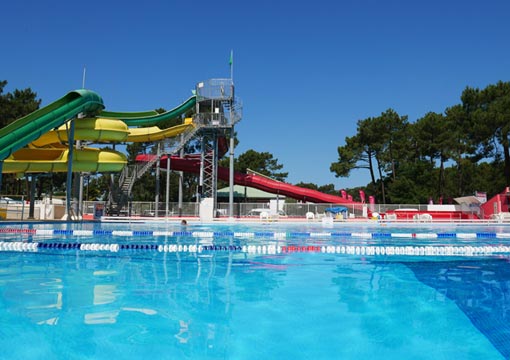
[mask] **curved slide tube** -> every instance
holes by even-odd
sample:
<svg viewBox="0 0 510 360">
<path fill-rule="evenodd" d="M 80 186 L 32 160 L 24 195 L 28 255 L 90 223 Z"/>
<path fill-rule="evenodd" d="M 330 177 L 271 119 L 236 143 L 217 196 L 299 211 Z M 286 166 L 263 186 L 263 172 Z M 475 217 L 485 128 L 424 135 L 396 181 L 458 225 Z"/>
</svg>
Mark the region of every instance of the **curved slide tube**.
<svg viewBox="0 0 510 360">
<path fill-rule="evenodd" d="M 67 141 L 67 131 L 65 125 L 57 130 L 49 132 L 30 144 L 33 148 L 26 148 L 18 150 L 4 161 L 3 173 L 67 172 L 67 159 L 68 149 L 59 143 Z M 193 125 L 191 119 L 187 119 L 184 124 L 171 127 L 167 129 L 160 129 L 156 127 L 129 129 L 121 120 L 99 119 L 82 119 L 75 124 L 75 138 L 81 140 L 92 140 L 98 142 L 116 142 L 120 141 L 135 142 L 141 142 L 156 141 L 177 136 Z M 119 172 L 126 165 L 127 161 L 125 154 L 110 150 L 91 148 L 87 148 L 80 150 L 75 150 L 73 156 L 73 172 Z M 41 147 L 51 145 L 52 147 Z"/>
<path fill-rule="evenodd" d="M 270 179 L 266 177 L 254 174 L 245 174 L 238 172 L 234 172 L 234 184 L 251 187 L 271 193 L 287 196 L 299 200 L 308 202 L 340 204 L 355 205 L 361 205 L 361 203 L 349 200 L 342 197 L 323 193 L 315 190 L 304 188 L 278 181 Z M 181 171 L 198 174 L 200 173 L 200 159 L 192 155 L 184 158 L 173 156 L 170 157 L 170 166 L 172 170 Z M 218 178 L 224 181 L 229 181 L 229 168 L 218 167 Z M 137 161 L 149 161 L 156 155 L 138 155 L 136 158 Z M 161 167 L 166 169 L 166 163 L 167 157 L 163 156 L 161 160 Z"/>
<path fill-rule="evenodd" d="M 126 140 L 128 142 L 148 142 L 157 141 L 178 136 L 186 130 L 191 126 L 193 126 L 192 119 L 188 117 L 183 124 L 178 125 L 165 129 L 161 129 L 156 126 L 140 128 L 135 128 L 129 129 L 128 136 Z"/>
<path fill-rule="evenodd" d="M 1 172 L 8 173 L 39 172 L 67 172 L 68 149 L 59 144 L 68 142 L 68 127 L 65 123 L 80 114 L 95 115 L 104 109 L 103 100 L 96 92 L 82 89 L 70 92 L 62 98 L 0 129 L 0 160 L 5 160 Z M 132 113 L 109 112 L 102 111 L 103 118 L 85 118 L 75 122 L 75 140 L 83 140 L 95 142 L 139 142 L 154 141 L 177 136 L 193 124 L 189 118 L 184 124 L 161 130 L 155 126 L 149 128 L 128 129 L 127 125 L 136 126 L 144 126 L 179 117 L 195 106 L 197 97 L 193 96 L 175 108 L 162 114 L 152 111 Z M 86 148 L 81 150 L 75 150 L 73 157 L 73 171 L 98 172 L 118 172 L 128 163 L 125 155 L 115 151 L 91 148 Z M 60 126 L 56 131 L 51 130 Z"/>
<path fill-rule="evenodd" d="M 13 122 L 0 130 L 0 160 L 4 160 L 17 150 L 22 148 L 48 131 L 65 123 L 80 113 L 95 114 L 104 108 L 102 99 L 97 93 L 87 90 L 76 90 L 69 93 L 60 99 L 28 115 Z"/>
<path fill-rule="evenodd" d="M 3 173 L 67 172 L 67 163 L 68 149 L 60 144 L 68 141 L 68 127 L 64 125 L 56 130 L 49 131 L 28 145 L 32 148 L 18 150 L 4 161 Z M 191 119 L 186 119 L 185 123 L 165 129 L 161 129 L 155 126 L 146 128 L 137 128 L 129 129 L 123 121 L 119 120 L 96 118 L 87 118 L 75 122 L 75 139 L 99 142 L 143 142 L 156 141 L 177 136 L 193 125 Z M 75 150 L 73 158 L 73 172 L 120 172 L 127 162 L 126 156 L 119 152 L 108 150 L 101 150 L 93 148 L 87 148 L 80 150 Z"/>
<path fill-rule="evenodd" d="M 21 149 L 17 151 L 4 162 L 3 173 L 28 173 L 51 172 L 68 172 L 68 149 L 48 148 L 46 149 Z M 116 172 L 121 171 L 126 164 L 127 160 L 124 154 L 110 150 L 91 148 L 73 151 L 73 172 Z"/>
<path fill-rule="evenodd" d="M 192 96 L 180 105 L 173 109 L 158 115 L 156 111 L 136 112 L 117 112 L 105 111 L 101 112 L 100 117 L 105 118 L 118 119 L 123 121 L 129 126 L 150 126 L 155 125 L 159 122 L 177 118 L 184 114 L 195 106 L 196 102 L 196 96 Z"/>
<path fill-rule="evenodd" d="M 86 119 L 79 119 L 75 124 L 75 132 L 74 136 L 75 140 L 84 140 L 98 143 L 113 142 L 146 142 L 157 141 L 177 136 L 193 125 L 191 118 L 187 118 L 183 124 L 178 125 L 165 129 L 161 129 L 156 126 L 140 128 L 128 128 L 124 121 L 119 120 L 100 118 L 88 118 Z M 64 143 L 68 141 L 68 128 L 64 125 L 57 129 L 48 132 L 44 134 L 39 138 L 31 143 L 30 146 L 38 148 L 50 145 Z"/>
<path fill-rule="evenodd" d="M 74 140 L 84 140 L 98 143 L 105 142 L 120 142 L 125 141 L 129 134 L 129 130 L 126 124 L 119 120 L 104 119 L 98 118 L 87 118 L 83 119 L 78 119 L 75 124 Z M 50 146 L 59 146 L 54 144 L 68 143 L 68 127 L 65 125 L 61 125 L 58 129 L 47 132 L 37 139 L 29 144 L 30 147 L 35 147 L 37 148 Z"/>
</svg>

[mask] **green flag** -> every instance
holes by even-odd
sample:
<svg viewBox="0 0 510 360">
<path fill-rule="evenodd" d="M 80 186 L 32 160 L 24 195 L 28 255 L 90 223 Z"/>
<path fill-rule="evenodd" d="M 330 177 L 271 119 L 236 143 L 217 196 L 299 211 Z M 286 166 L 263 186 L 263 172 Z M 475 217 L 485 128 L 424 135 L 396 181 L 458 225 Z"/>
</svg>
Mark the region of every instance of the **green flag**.
<svg viewBox="0 0 510 360">
<path fill-rule="evenodd" d="M 233 64 L 233 50 L 231 50 L 230 58 L 229 63 L 230 66 L 234 65 Z"/>
</svg>

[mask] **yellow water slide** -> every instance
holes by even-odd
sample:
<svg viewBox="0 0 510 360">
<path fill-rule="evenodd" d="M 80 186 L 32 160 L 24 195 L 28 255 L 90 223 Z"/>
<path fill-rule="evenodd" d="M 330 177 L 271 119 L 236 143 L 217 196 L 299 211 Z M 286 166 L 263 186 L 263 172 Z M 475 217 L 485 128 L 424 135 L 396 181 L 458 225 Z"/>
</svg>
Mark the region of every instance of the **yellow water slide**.
<svg viewBox="0 0 510 360">
<path fill-rule="evenodd" d="M 76 119 L 74 134 L 74 139 L 97 143 L 117 142 L 121 142 L 125 141 L 129 134 L 129 130 L 127 126 L 123 121 L 118 120 L 95 118 Z M 33 148 L 40 148 L 50 146 L 54 144 L 60 144 L 68 142 L 69 125 L 63 125 L 55 130 L 51 130 L 32 142 L 29 146 Z"/>
<path fill-rule="evenodd" d="M 53 172 L 68 172 L 68 164 L 69 148 L 61 144 L 67 142 L 70 124 L 66 123 L 55 130 L 48 131 L 32 142 L 25 148 L 18 150 L 4 160 L 3 173 L 30 173 Z M 86 148 L 73 150 L 73 172 L 116 172 L 121 171 L 127 162 L 126 156 L 118 151 L 85 147 Z M 75 140 L 81 140 L 93 142 L 122 141 L 127 137 L 128 131 L 127 125 L 121 121 L 87 118 L 75 120 Z"/>
<path fill-rule="evenodd" d="M 68 159 L 69 149 L 57 148 L 33 149 L 24 148 L 17 151 L 5 160 L 3 173 L 30 173 L 53 172 L 68 172 Z M 116 151 L 103 149 L 89 148 L 73 151 L 73 172 L 118 172 L 126 165 L 126 156 Z"/>
<path fill-rule="evenodd" d="M 75 140 L 83 140 L 98 143 L 141 142 L 152 142 L 174 137 L 179 135 L 191 126 L 193 126 L 191 118 L 186 118 L 183 124 L 178 125 L 165 129 L 161 129 L 156 126 L 137 128 L 128 128 L 126 124 L 121 120 L 117 120 L 100 118 L 90 118 L 88 119 L 80 119 L 75 125 L 75 132 L 74 136 Z M 64 124 L 57 129 L 47 132 L 30 144 L 31 147 L 40 148 L 55 144 L 67 143 L 69 128 Z"/>
<path fill-rule="evenodd" d="M 148 142 L 157 141 L 178 136 L 190 127 L 193 126 L 192 118 L 186 118 L 183 124 L 178 125 L 165 129 L 161 129 L 156 126 L 140 128 L 130 128 L 129 133 L 127 137 L 127 142 Z"/>
<path fill-rule="evenodd" d="M 45 133 L 37 139 L 31 142 L 27 148 L 20 149 L 4 160 L 3 173 L 66 172 L 67 168 L 68 148 L 61 145 L 68 142 L 69 124 L 64 124 L 58 128 Z M 177 136 L 193 125 L 191 118 L 187 118 L 183 124 L 164 129 L 154 126 L 142 128 L 128 128 L 125 121 L 105 118 L 76 119 L 73 139 L 96 143 L 148 142 L 160 140 Z M 125 155 L 115 151 L 95 148 L 86 148 L 73 151 L 73 172 L 119 172 L 127 162 Z"/>
</svg>

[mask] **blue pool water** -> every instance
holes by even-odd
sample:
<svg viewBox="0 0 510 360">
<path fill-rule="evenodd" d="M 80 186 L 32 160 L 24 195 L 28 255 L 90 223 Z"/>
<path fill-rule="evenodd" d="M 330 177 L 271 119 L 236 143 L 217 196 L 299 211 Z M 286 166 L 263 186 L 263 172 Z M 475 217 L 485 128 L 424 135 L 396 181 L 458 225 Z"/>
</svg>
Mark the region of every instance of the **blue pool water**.
<svg viewBox="0 0 510 360">
<path fill-rule="evenodd" d="M 316 224 L 261 224 L 209 225 L 193 224 L 183 227 L 175 223 L 83 224 L 1 224 L 0 229 L 0 359 L 42 359 L 55 358 L 78 359 L 359 359 L 510 359 L 510 248 L 510 227 L 501 225 L 472 227 L 442 225 L 398 226 L 334 224 L 331 228 Z M 393 249 L 389 254 L 370 252 L 377 248 Z"/>
</svg>

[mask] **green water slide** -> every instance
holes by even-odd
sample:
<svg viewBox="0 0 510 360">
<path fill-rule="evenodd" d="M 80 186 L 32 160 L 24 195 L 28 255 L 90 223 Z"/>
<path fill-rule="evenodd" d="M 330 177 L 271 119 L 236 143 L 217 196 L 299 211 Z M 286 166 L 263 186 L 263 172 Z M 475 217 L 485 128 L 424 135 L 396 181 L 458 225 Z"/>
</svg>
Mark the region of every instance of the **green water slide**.
<svg viewBox="0 0 510 360">
<path fill-rule="evenodd" d="M 102 111 L 98 117 L 105 118 L 118 119 L 124 121 L 129 126 L 151 126 L 155 125 L 159 122 L 177 118 L 184 114 L 195 106 L 196 102 L 196 96 L 192 96 L 180 105 L 173 109 L 160 114 L 154 111 L 136 112 L 120 112 Z"/>
<path fill-rule="evenodd" d="M 103 100 L 98 94 L 92 91 L 83 89 L 69 92 L 68 94 L 56 101 L 28 115 L 13 122 L 0 130 L 0 161 L 4 160 L 17 150 L 22 148 L 31 142 L 37 139 L 43 134 L 54 128 L 62 125 L 80 113 L 84 113 L 88 116 L 92 116 L 104 109 Z"/>
</svg>

